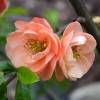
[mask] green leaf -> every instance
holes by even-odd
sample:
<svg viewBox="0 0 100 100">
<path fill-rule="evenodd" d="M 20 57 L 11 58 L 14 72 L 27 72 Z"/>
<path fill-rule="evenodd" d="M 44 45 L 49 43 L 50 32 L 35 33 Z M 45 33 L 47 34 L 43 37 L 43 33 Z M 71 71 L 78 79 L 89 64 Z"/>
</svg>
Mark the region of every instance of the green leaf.
<svg viewBox="0 0 100 100">
<path fill-rule="evenodd" d="M 27 85 L 23 84 L 19 81 L 17 81 L 16 90 L 15 96 L 15 100 L 36 100 L 35 97 L 35 92 L 33 88 L 32 83 L 31 85 Z"/>
<path fill-rule="evenodd" d="M 54 30 L 57 28 L 58 24 L 58 14 L 56 10 L 52 9 L 49 9 L 45 12 L 44 17 L 47 18 Z"/>
<path fill-rule="evenodd" d="M 2 83 L 0 86 L 0 100 L 7 100 L 6 96 L 5 95 L 7 91 L 7 88 L 6 83 Z"/>
<path fill-rule="evenodd" d="M 0 36 L 0 45 L 5 45 L 6 41 L 6 36 Z"/>
<path fill-rule="evenodd" d="M 7 11 L 5 12 L 3 16 L 7 16 L 16 15 L 20 15 L 18 14 L 23 15 L 24 15 L 28 13 L 28 10 L 24 8 L 18 7 L 9 7 Z"/>
<path fill-rule="evenodd" d="M 5 97 L 7 96 L 0 96 L 0 100 L 9 100 Z"/>
<path fill-rule="evenodd" d="M 20 81 L 25 84 L 31 84 L 39 81 L 39 79 L 37 75 L 35 74 L 37 73 L 32 72 L 29 68 L 23 67 L 21 67 L 17 69 L 17 76 Z"/>
<path fill-rule="evenodd" d="M 8 61 L 0 61 L 0 71 L 14 71 L 15 69 L 12 64 Z"/>
<path fill-rule="evenodd" d="M 2 72 L 0 72 L 0 85 L 5 81 L 4 77 L 4 73 Z"/>
<path fill-rule="evenodd" d="M 13 31 L 14 31 L 15 27 L 14 29 L 14 25 L 9 22 L 6 18 L 2 17 L 1 19 L 0 17 L 0 36 L 2 36 L 4 37 L 2 38 L 7 38 L 5 37 L 4 36 L 7 36 L 7 34 Z"/>
</svg>

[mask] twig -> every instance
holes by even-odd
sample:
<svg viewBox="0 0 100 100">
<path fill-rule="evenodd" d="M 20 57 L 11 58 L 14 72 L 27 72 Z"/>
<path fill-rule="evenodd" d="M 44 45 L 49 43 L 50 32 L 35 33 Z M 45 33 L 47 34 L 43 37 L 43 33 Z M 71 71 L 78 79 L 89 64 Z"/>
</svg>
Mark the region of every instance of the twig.
<svg viewBox="0 0 100 100">
<path fill-rule="evenodd" d="M 6 81 L 7 86 L 14 78 L 15 80 L 16 74 L 12 76 Z"/>
<path fill-rule="evenodd" d="M 77 21 L 83 24 L 84 23 L 86 23 L 86 19 L 83 17 L 79 16 L 71 20 L 73 21 Z"/>
</svg>

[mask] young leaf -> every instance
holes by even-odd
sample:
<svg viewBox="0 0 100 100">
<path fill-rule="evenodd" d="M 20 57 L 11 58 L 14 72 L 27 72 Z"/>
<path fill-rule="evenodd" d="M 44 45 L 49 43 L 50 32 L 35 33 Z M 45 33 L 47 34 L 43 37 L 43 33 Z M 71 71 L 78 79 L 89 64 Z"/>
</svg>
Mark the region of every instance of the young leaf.
<svg viewBox="0 0 100 100">
<path fill-rule="evenodd" d="M 15 100 L 37 100 L 35 98 L 35 94 L 32 84 L 31 85 L 27 85 L 23 84 L 19 81 L 17 81 L 16 87 Z"/>
<path fill-rule="evenodd" d="M 4 77 L 4 73 L 2 72 L 0 72 L 0 85 L 5 81 Z"/>
<path fill-rule="evenodd" d="M 56 10 L 52 9 L 49 9 L 45 12 L 44 17 L 47 18 L 54 30 L 57 28 L 58 24 L 58 12 Z"/>
<path fill-rule="evenodd" d="M 25 67 L 21 67 L 17 69 L 17 76 L 20 81 L 25 84 L 31 84 L 39 81 L 39 79 L 37 75 L 35 75 L 37 74 L 33 72 L 29 69 Z"/>
<path fill-rule="evenodd" d="M 15 70 L 15 69 L 12 64 L 8 61 L 0 61 L 0 71 L 11 71 Z"/>
</svg>

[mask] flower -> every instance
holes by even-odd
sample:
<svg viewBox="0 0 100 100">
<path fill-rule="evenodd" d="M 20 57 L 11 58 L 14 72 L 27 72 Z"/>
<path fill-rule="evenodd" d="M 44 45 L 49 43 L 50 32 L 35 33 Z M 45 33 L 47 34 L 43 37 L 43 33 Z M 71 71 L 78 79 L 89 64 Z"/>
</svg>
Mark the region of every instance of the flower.
<svg viewBox="0 0 100 100">
<path fill-rule="evenodd" d="M 6 0 L 0 0 L 0 15 L 3 13 L 8 6 L 8 1 Z"/>
<path fill-rule="evenodd" d="M 89 34 L 82 31 L 82 28 L 79 22 L 73 22 L 68 25 L 68 26 L 65 30 L 62 37 L 61 41 L 62 51 L 63 52 L 62 56 L 59 61 L 58 64 L 57 68 L 56 69 L 56 76 L 58 80 L 62 80 L 64 78 L 63 74 L 68 78 L 72 80 L 76 80 L 77 78 L 81 78 L 90 68 L 93 63 L 95 57 L 94 50 L 96 46 L 96 41 L 93 36 Z"/>
<path fill-rule="evenodd" d="M 16 31 L 9 34 L 7 38 L 6 51 L 7 55 L 12 62 L 15 66 L 16 67 L 24 66 L 29 68 L 34 72 L 35 72 L 39 75 L 40 79 L 45 80 L 49 80 L 51 77 L 55 69 L 57 60 L 60 58 L 61 52 L 61 45 L 60 41 L 58 37 L 53 31 L 46 19 L 40 18 L 35 17 L 35 18 L 31 19 L 33 20 L 29 22 L 20 21 L 16 21 L 15 25 L 16 27 Z"/>
</svg>

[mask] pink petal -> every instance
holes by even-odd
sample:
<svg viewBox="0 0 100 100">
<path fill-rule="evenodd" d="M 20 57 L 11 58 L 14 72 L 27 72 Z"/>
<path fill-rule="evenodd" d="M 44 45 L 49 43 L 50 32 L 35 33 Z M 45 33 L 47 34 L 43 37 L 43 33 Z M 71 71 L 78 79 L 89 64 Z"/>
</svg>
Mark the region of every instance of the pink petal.
<svg viewBox="0 0 100 100">
<path fill-rule="evenodd" d="M 72 46 L 77 45 L 82 45 L 86 43 L 86 37 L 81 35 L 77 35 L 79 36 L 76 36 L 72 39 L 71 44 Z"/>
<path fill-rule="evenodd" d="M 84 75 L 84 74 L 81 68 L 80 64 L 79 64 L 75 62 L 70 62 L 71 64 L 67 66 L 69 66 L 68 75 L 69 77 L 80 78 Z"/>
<path fill-rule="evenodd" d="M 39 75 L 41 79 L 45 81 L 51 79 L 51 78 L 56 66 L 56 58 L 55 58 L 50 61 L 42 72 L 39 72 Z"/>
<path fill-rule="evenodd" d="M 56 66 L 55 73 L 57 80 L 62 81 L 64 78 L 64 76 L 62 72 L 61 65 L 60 67 L 58 63 Z"/>
<path fill-rule="evenodd" d="M 96 41 L 93 36 L 87 33 L 83 33 L 83 34 L 86 38 L 86 40 L 87 40 L 85 44 L 79 46 L 78 48 L 80 53 L 83 54 L 87 54 L 92 51 L 96 48 Z"/>
<path fill-rule="evenodd" d="M 87 73 L 93 63 L 94 59 L 94 53 L 90 53 L 84 56 L 80 56 L 82 57 L 76 62 L 72 62 L 72 63 L 67 66 L 69 66 L 68 75 L 71 77 L 77 78 L 81 78 L 83 75 Z"/>
<path fill-rule="evenodd" d="M 6 53 L 9 58 L 11 58 L 13 50 L 8 44 L 6 44 L 5 49 Z"/>
<path fill-rule="evenodd" d="M 39 31 L 42 30 L 47 30 L 48 32 L 48 33 L 52 34 L 51 30 L 46 27 L 43 25 L 38 23 L 32 22 L 28 23 L 28 25 L 24 28 L 27 30 L 31 30 L 37 33 L 38 35 L 39 33 Z"/>
<path fill-rule="evenodd" d="M 74 65 L 76 66 L 73 62 L 69 62 L 69 64 L 62 59 L 60 59 L 59 64 L 60 64 L 61 68 L 62 69 L 63 73 L 65 75 L 66 78 L 70 79 L 70 80 L 76 81 L 76 79 L 78 77 L 80 78 L 80 70 L 79 70 L 79 67 L 78 68 L 76 67 L 75 68 L 77 68 L 78 70 L 74 69 L 71 70 L 72 67 L 74 67 Z M 73 70 L 76 71 L 73 73 Z M 78 74 L 78 76 L 76 76 Z M 79 70 L 79 71 L 78 70 Z M 78 72 L 78 73 L 77 73 Z"/>
<path fill-rule="evenodd" d="M 23 66 L 27 66 L 25 63 L 25 59 L 29 56 L 29 52 L 27 51 L 26 50 L 24 47 L 20 46 L 16 48 L 13 50 L 13 53 L 11 59 L 12 63 L 17 67 Z"/>
<path fill-rule="evenodd" d="M 66 53 L 67 50 L 69 46 L 73 36 L 73 32 L 71 32 L 71 33 L 67 35 L 64 37 L 63 36 L 61 42 L 62 48 L 64 53 Z"/>
<path fill-rule="evenodd" d="M 26 41 L 22 35 L 20 34 L 22 33 L 17 33 L 15 32 L 11 34 L 7 37 L 7 44 L 12 48 L 16 48 L 17 46 L 24 45 Z"/>
<path fill-rule="evenodd" d="M 33 22 L 41 24 L 45 26 L 51 30 L 52 33 L 53 31 L 50 25 L 46 19 L 42 18 L 34 17 L 36 18 L 33 18 L 32 22 L 33 20 Z"/>
<path fill-rule="evenodd" d="M 24 29 L 25 27 L 28 23 L 29 22 L 22 21 L 18 20 L 20 21 L 16 21 L 15 24 L 16 28 L 19 29 Z"/>
<path fill-rule="evenodd" d="M 55 54 L 58 54 L 59 49 L 58 49 L 59 47 L 58 47 L 58 43 L 59 41 L 56 39 L 57 37 L 56 37 L 56 34 L 50 34 L 50 33 L 49 34 L 47 30 L 44 30 L 45 29 L 39 31 L 39 32 L 42 36 L 45 36 L 48 39 L 48 41 L 50 41 L 50 44 L 52 45 L 52 48 L 51 48 L 52 50 Z M 56 37 L 56 38 L 55 38 Z"/>
<path fill-rule="evenodd" d="M 95 58 L 95 53 L 93 52 L 91 52 L 87 54 L 81 57 L 81 58 L 78 62 L 81 66 L 82 71 L 83 69 L 84 74 L 88 72 L 88 71 L 92 65 Z"/>
<path fill-rule="evenodd" d="M 64 37 L 72 32 L 74 32 L 76 34 L 80 32 L 82 32 L 82 28 L 79 22 L 75 21 L 77 22 L 73 22 L 68 25 L 65 30 L 63 34 L 63 38 Z"/>
<path fill-rule="evenodd" d="M 67 66 L 66 66 L 63 58 L 60 58 L 59 63 L 60 66 L 63 73 L 66 78 L 68 78 L 68 71 Z"/>
<path fill-rule="evenodd" d="M 28 65 L 28 67 L 29 65 L 31 69 L 35 72 L 37 72 L 44 69 L 49 61 L 54 57 L 54 54 L 52 53 L 48 53 L 48 55 L 39 60 L 34 63 L 35 62 L 31 63 L 27 63 Z M 34 59 L 33 60 L 34 62 Z"/>
<path fill-rule="evenodd" d="M 73 52 L 71 48 L 72 47 L 69 47 L 66 52 L 63 58 L 66 63 L 72 61 L 76 61 L 75 57 L 74 59 L 73 56 Z"/>
</svg>

